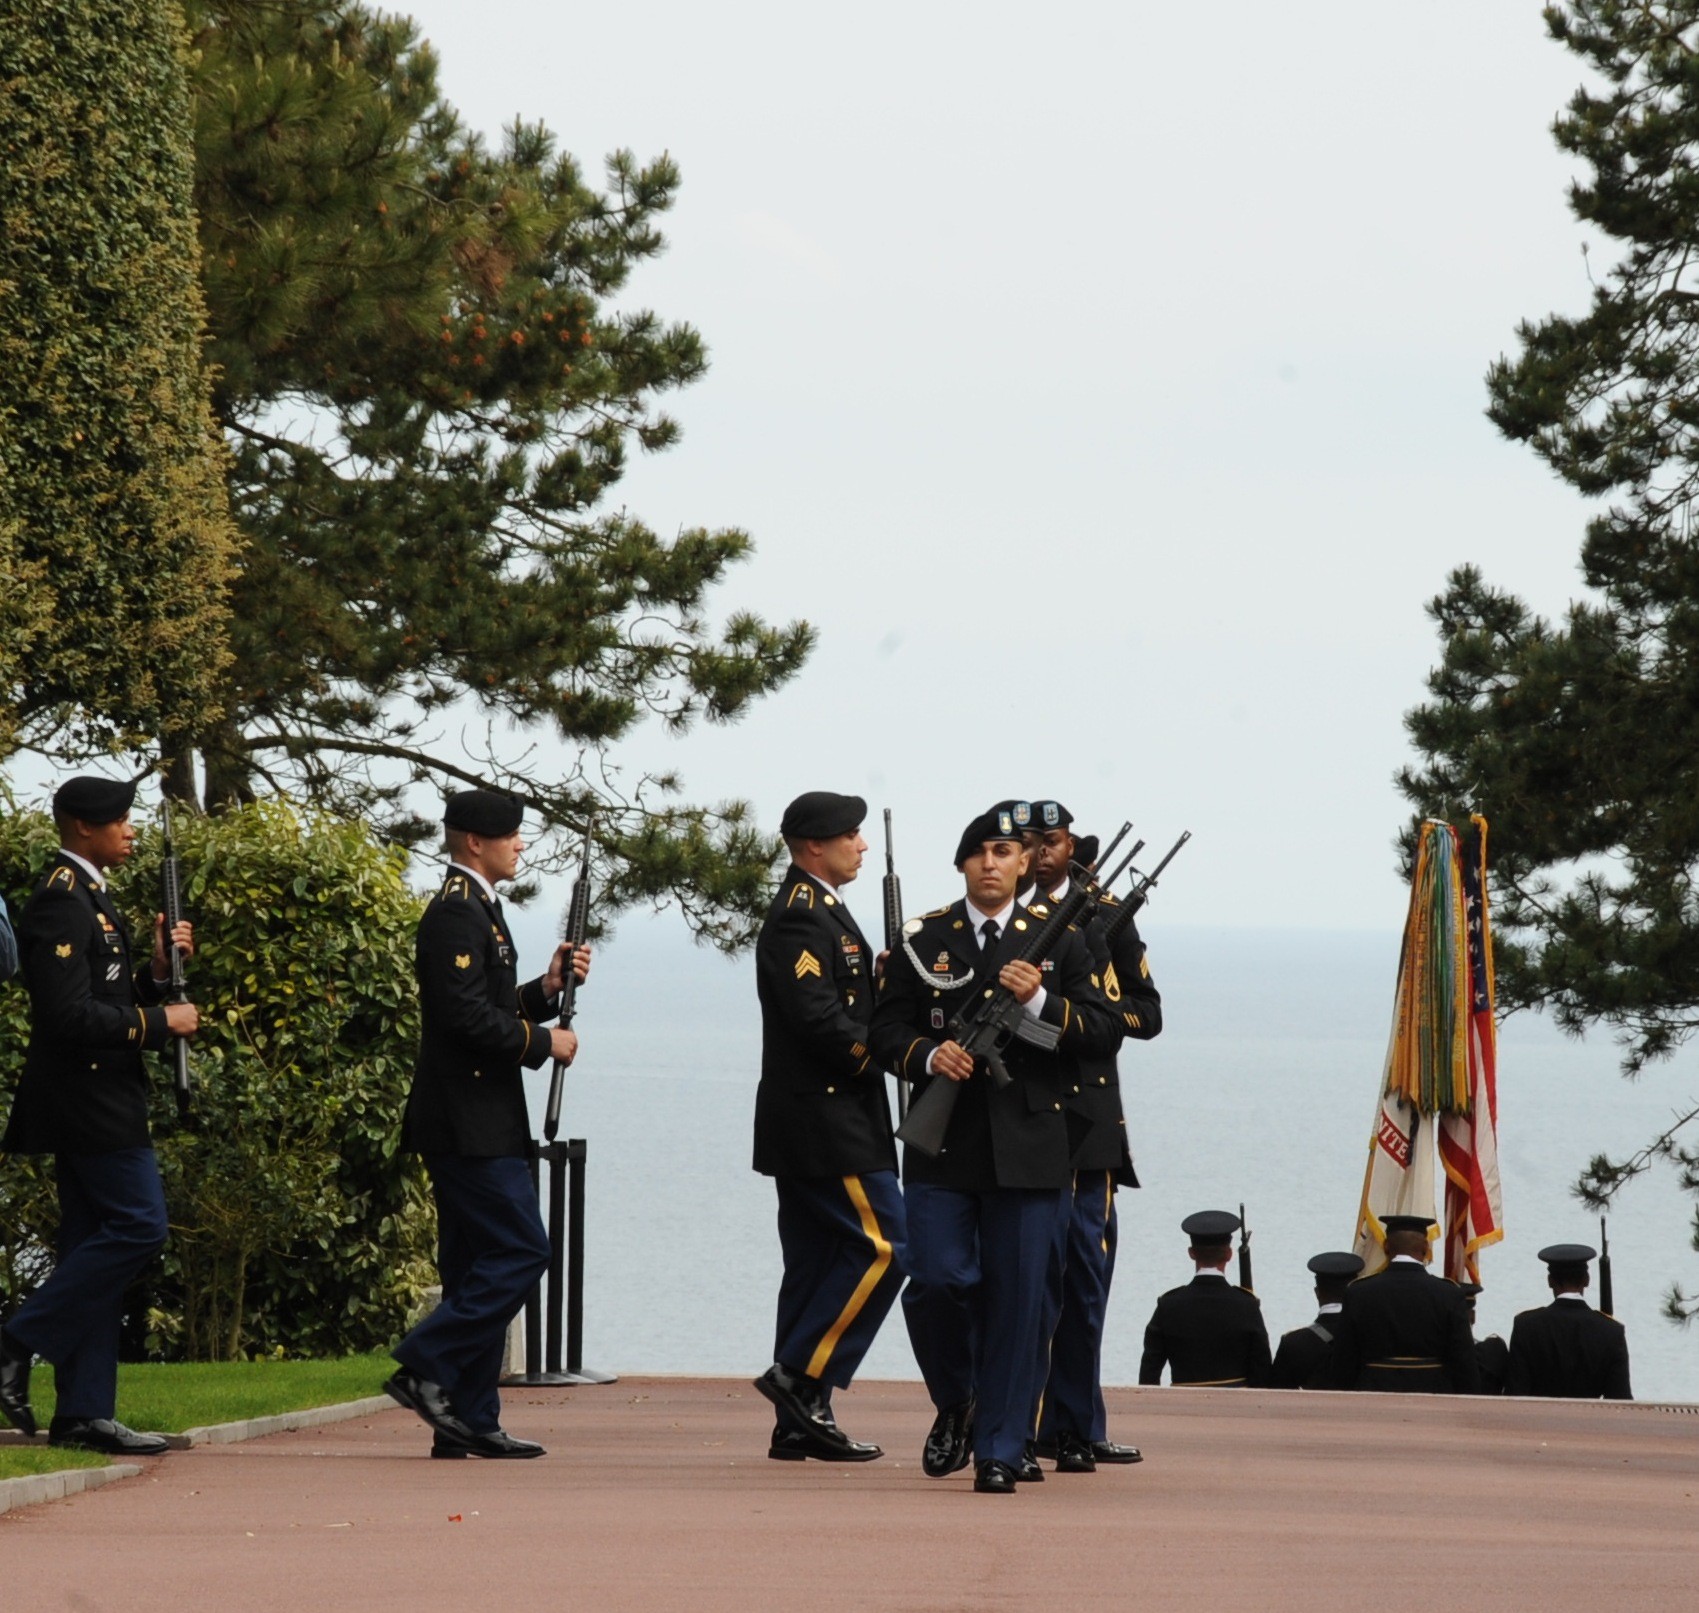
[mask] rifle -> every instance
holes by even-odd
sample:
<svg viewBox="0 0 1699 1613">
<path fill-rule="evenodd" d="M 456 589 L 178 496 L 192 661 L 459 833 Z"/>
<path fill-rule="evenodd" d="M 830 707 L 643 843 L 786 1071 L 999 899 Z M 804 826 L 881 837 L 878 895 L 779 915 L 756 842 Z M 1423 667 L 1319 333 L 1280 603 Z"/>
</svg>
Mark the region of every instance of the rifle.
<svg viewBox="0 0 1699 1613">
<path fill-rule="evenodd" d="M 1253 1292 L 1252 1265 L 1250 1246 L 1251 1233 L 1246 1218 L 1245 1207 L 1242 1202 L 1239 1209 L 1240 1225 L 1240 1235 L 1237 1254 L 1239 1287 Z"/>
<path fill-rule="evenodd" d="M 895 870 L 892 834 L 892 811 L 887 807 L 884 812 L 887 869 L 882 886 L 885 949 L 887 953 L 887 968 L 902 943 L 903 912 L 900 880 Z M 899 1123 L 907 1118 L 910 1093 L 909 1083 L 899 1077 L 897 1081 L 897 1102 Z"/>
<path fill-rule="evenodd" d="M 1614 1316 L 1614 1303 L 1612 1270 L 1605 1216 L 1600 1216 L 1600 1236 L 1601 1244 L 1599 1260 L 1599 1309 L 1606 1314 Z"/>
<path fill-rule="evenodd" d="M 167 1000 L 178 1005 L 188 1000 L 184 962 L 181 951 L 171 940 L 172 931 L 184 918 L 179 860 L 175 852 L 169 801 L 162 801 L 163 822 L 162 905 L 164 910 L 170 965 Z M 187 1124 L 190 1116 L 191 1090 L 187 1038 L 179 1036 L 174 1038 L 174 1094 L 180 1124 Z"/>
<path fill-rule="evenodd" d="M 1104 942 L 1111 947 L 1136 914 L 1147 902 L 1148 894 L 1168 865 L 1192 836 L 1190 830 L 1184 832 L 1148 875 L 1140 876 L 1125 899 L 1120 902 L 1103 926 Z"/>
<path fill-rule="evenodd" d="M 592 826 L 587 823 L 579 872 L 575 880 L 564 921 L 565 939 L 569 949 L 563 976 L 558 1026 L 570 1029 L 576 1010 L 577 978 L 573 968 L 573 955 L 586 938 L 589 916 L 591 855 L 593 844 Z M 545 1139 L 551 1143 L 557 1138 L 560 1123 L 566 1063 L 556 1060 L 553 1065 L 544 1125 Z"/>
<path fill-rule="evenodd" d="M 1002 1089 L 1013 1081 L 1000 1055 L 1012 1039 L 1020 1039 L 1047 1051 L 1056 1048 L 1059 1031 L 1027 1015 L 1023 1005 L 1008 988 L 998 984 L 986 987 L 971 1006 L 958 1011 L 947 1026 L 946 1038 L 986 1065 L 993 1085 Z M 960 1082 L 936 1075 L 912 1107 L 896 1133 L 904 1142 L 935 1158 L 942 1151 L 945 1134 L 957 1100 Z M 1069 893 L 1011 960 L 1039 964 L 1054 950 L 1097 893 L 1094 865 L 1070 864 L 1071 886 Z M 1110 855 L 1131 830 L 1130 822 L 1124 825 L 1102 856 Z"/>
</svg>

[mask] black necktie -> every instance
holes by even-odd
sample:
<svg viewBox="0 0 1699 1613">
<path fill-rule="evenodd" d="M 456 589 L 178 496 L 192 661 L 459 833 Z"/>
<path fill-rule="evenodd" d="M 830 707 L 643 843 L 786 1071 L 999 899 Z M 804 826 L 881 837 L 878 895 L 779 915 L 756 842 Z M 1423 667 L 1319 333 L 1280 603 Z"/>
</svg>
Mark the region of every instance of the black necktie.
<svg viewBox="0 0 1699 1613">
<path fill-rule="evenodd" d="M 995 949 L 999 936 L 999 927 L 995 919 L 987 919 L 980 928 L 983 951 L 989 951 Z"/>
</svg>

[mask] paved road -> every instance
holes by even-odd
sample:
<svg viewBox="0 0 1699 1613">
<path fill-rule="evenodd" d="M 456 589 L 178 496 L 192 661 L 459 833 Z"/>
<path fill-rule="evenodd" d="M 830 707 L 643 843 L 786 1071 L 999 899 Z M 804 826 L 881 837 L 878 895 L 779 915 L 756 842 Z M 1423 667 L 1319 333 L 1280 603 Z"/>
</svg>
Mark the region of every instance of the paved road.
<svg viewBox="0 0 1699 1613">
<path fill-rule="evenodd" d="M 1454 1606 L 1476 1613 L 1664 1613 L 1693 1605 L 1699 1522 L 1699 1408 L 1189 1390 L 1112 1390 L 1112 1432 L 1144 1447 L 1143 1465 L 1049 1479 L 1010 1498 L 973 1495 L 967 1475 L 931 1482 L 918 1471 L 918 1447 L 931 1414 L 916 1384 L 862 1384 L 836 1401 L 845 1427 L 886 1445 L 886 1459 L 858 1468 L 766 1460 L 767 1407 L 748 1386 L 723 1380 L 633 1379 L 611 1387 L 507 1394 L 509 1429 L 547 1442 L 551 1454 L 533 1463 L 430 1462 L 425 1428 L 404 1411 L 239 1445 L 174 1453 L 104 1491 L 0 1516 L 0 1605 L 9 1613 L 51 1609 L 242 1613 L 596 1610 L 611 1613 L 935 1613 L 1097 1609 L 1413 1613 Z"/>
</svg>

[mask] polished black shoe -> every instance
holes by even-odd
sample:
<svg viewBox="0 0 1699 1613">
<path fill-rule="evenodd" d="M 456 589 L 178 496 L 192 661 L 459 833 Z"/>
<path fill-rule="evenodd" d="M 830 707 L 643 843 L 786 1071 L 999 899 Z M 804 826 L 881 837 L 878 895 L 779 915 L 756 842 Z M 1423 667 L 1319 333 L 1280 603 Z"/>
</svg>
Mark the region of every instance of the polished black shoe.
<svg viewBox="0 0 1699 1613">
<path fill-rule="evenodd" d="M 1096 1470 L 1096 1461 L 1090 1442 L 1071 1432 L 1065 1432 L 1058 1436 L 1054 1449 L 1055 1468 L 1058 1473 L 1090 1473 Z"/>
<path fill-rule="evenodd" d="M 471 1435 L 473 1443 L 467 1444 L 439 1433 L 434 1437 L 430 1455 L 434 1459 L 458 1459 L 472 1457 L 491 1459 L 529 1459 L 546 1455 L 545 1448 L 538 1443 L 516 1438 L 497 1428 L 494 1432 Z"/>
<path fill-rule="evenodd" d="M 824 1460 L 864 1460 L 869 1458 L 846 1455 L 854 1443 L 838 1429 L 820 1382 L 776 1363 L 754 1382 L 754 1386 L 785 1415 L 792 1431 L 809 1444 L 806 1454 Z"/>
<path fill-rule="evenodd" d="M 0 1329 L 0 1414 L 25 1436 L 32 1437 L 37 1433 L 38 1426 L 29 1402 L 29 1385 L 32 1357 L 30 1352 Z"/>
<path fill-rule="evenodd" d="M 877 1459 L 883 1455 L 883 1449 L 874 1443 L 857 1442 L 841 1435 L 839 1442 L 829 1445 L 823 1443 L 812 1433 L 775 1427 L 768 1452 L 770 1459 L 785 1461 L 802 1461 L 808 1459 L 832 1462 L 863 1462 Z"/>
<path fill-rule="evenodd" d="M 969 1460 L 976 1407 L 975 1401 L 970 1399 L 939 1411 L 923 1445 L 922 1467 L 925 1474 L 932 1477 L 946 1476 L 964 1468 Z"/>
<path fill-rule="evenodd" d="M 423 1378 L 409 1369 L 401 1368 L 383 1384 L 383 1391 L 405 1408 L 415 1412 L 446 1443 L 472 1449 L 479 1438 L 454 1412 L 448 1394 L 441 1386 Z"/>
<path fill-rule="evenodd" d="M 974 1488 L 978 1493 L 1014 1494 L 1017 1486 L 1017 1472 L 1007 1464 L 994 1460 L 984 1460 L 976 1464 Z"/>
<path fill-rule="evenodd" d="M 1137 1447 L 1106 1441 L 1090 1441 L 1090 1450 L 1096 1462 L 1111 1464 L 1134 1464 L 1142 1461 L 1142 1454 Z"/>
<path fill-rule="evenodd" d="M 1023 1483 L 1035 1483 L 1044 1481 L 1044 1474 L 1034 1454 L 1030 1441 L 1020 1460 L 1014 1468 L 1017 1481 Z"/>
<path fill-rule="evenodd" d="M 58 1447 L 80 1449 L 121 1456 L 154 1456 L 164 1454 L 169 1448 L 167 1440 L 161 1435 L 136 1432 L 111 1419 L 54 1418 L 49 1423 L 49 1444 Z"/>
</svg>

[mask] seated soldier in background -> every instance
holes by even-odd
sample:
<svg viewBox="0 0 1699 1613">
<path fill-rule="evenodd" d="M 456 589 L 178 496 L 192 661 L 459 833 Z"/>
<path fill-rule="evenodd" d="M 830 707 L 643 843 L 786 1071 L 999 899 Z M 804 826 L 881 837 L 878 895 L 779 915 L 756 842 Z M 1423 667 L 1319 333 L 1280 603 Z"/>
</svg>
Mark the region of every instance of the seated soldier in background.
<svg viewBox="0 0 1699 1613">
<path fill-rule="evenodd" d="M 1587 1304 L 1588 1266 L 1596 1251 L 1584 1244 L 1558 1244 L 1542 1249 L 1537 1257 L 1548 1265 L 1548 1281 L 1555 1297 L 1548 1306 L 1518 1313 L 1514 1321 L 1506 1369 L 1505 1394 L 1514 1395 L 1623 1400 L 1632 1399 L 1625 1331 L 1621 1323 Z"/>
<path fill-rule="evenodd" d="M 1399 1392 L 1474 1393 L 1478 1374 L 1466 1300 L 1458 1285 L 1428 1272 L 1430 1219 L 1421 1215 L 1384 1216 L 1385 1269 L 1351 1283 L 1342 1302 L 1331 1355 L 1317 1387 Z"/>
<path fill-rule="evenodd" d="M 1267 1379 L 1267 1387 L 1294 1389 L 1319 1387 L 1318 1378 L 1327 1361 L 1346 1289 L 1363 1268 L 1363 1259 L 1352 1252 L 1332 1251 L 1313 1255 L 1306 1265 L 1316 1278 L 1314 1289 L 1319 1311 L 1313 1323 L 1283 1334 Z"/>
<path fill-rule="evenodd" d="M 1164 1364 L 1168 1365 L 1172 1385 L 1241 1387 L 1261 1385 L 1270 1363 L 1268 1336 L 1258 1300 L 1249 1291 L 1229 1283 L 1224 1270 L 1231 1256 L 1231 1238 L 1241 1225 L 1238 1216 L 1226 1211 L 1199 1211 L 1185 1218 L 1180 1225 L 1190 1238 L 1189 1253 L 1197 1269 L 1190 1284 L 1167 1291 L 1159 1299 L 1146 1330 L 1139 1375 L 1140 1385 L 1159 1385 Z"/>
</svg>

